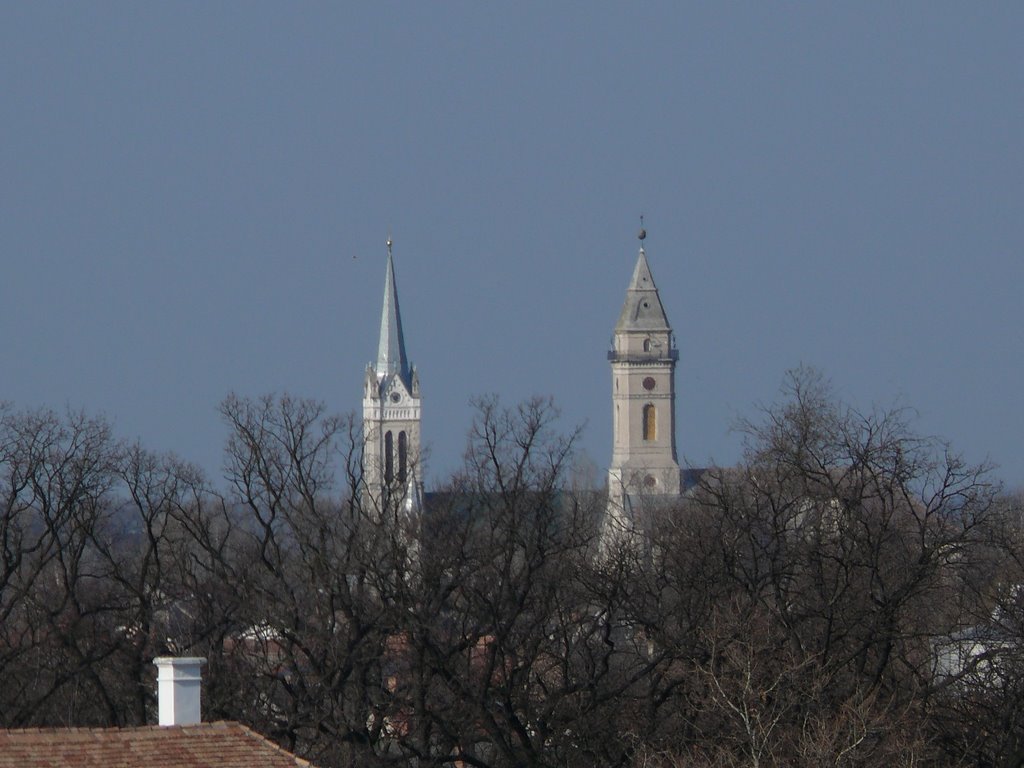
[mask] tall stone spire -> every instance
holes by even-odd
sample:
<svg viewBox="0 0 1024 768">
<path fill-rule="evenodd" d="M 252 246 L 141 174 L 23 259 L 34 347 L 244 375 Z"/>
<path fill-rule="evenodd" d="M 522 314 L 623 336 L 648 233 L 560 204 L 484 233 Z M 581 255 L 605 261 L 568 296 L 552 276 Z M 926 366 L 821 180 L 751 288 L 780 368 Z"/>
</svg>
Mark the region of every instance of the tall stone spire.
<svg viewBox="0 0 1024 768">
<path fill-rule="evenodd" d="M 613 451 L 609 474 L 609 524 L 626 530 L 633 525 L 637 506 L 646 497 L 671 497 L 679 494 L 681 483 L 676 447 L 675 394 L 675 367 L 678 357 L 673 334 L 652 275 L 643 244 L 647 232 L 641 228 L 639 236 L 641 245 L 622 309 L 614 330 L 612 348 L 608 354 L 612 375 Z"/>
<path fill-rule="evenodd" d="M 392 256 L 392 241 L 390 235 L 386 241 L 388 253 L 377 360 L 376 365 L 376 372 L 379 379 L 390 374 L 398 374 L 407 387 L 411 388 L 410 369 L 406 352 Z"/>
<path fill-rule="evenodd" d="M 396 284 L 391 236 L 386 241 L 388 251 L 377 358 L 367 366 L 363 402 L 363 465 L 366 499 L 382 516 L 393 515 L 405 507 L 418 508 L 415 499 L 422 496 L 422 471 L 420 467 L 420 441 L 421 407 L 419 378 L 416 368 L 410 364 L 407 356 Z"/>
</svg>

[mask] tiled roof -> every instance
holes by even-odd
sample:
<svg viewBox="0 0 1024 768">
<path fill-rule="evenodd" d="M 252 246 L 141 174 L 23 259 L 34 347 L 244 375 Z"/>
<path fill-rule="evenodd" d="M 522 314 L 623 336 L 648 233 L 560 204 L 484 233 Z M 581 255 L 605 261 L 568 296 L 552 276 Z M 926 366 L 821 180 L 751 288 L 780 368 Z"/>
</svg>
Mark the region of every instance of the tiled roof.
<svg viewBox="0 0 1024 768">
<path fill-rule="evenodd" d="M 60 728 L 0 730 L 0 768 L 257 768 L 309 768 L 312 764 L 293 755 L 242 725 L 234 722 L 213 722 L 187 726 L 122 728 Z"/>
</svg>

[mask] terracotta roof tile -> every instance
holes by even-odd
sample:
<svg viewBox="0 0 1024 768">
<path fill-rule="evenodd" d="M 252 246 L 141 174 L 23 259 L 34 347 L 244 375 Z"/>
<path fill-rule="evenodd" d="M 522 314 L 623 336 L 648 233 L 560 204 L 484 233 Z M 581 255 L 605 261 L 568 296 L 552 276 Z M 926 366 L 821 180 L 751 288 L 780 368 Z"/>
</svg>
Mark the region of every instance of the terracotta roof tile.
<svg viewBox="0 0 1024 768">
<path fill-rule="evenodd" d="M 255 768 L 310 768 L 312 764 L 293 755 L 242 725 L 234 722 L 214 722 L 187 726 L 161 727 L 157 726 L 117 729 L 67 728 L 0 730 L 0 768 Z"/>
</svg>

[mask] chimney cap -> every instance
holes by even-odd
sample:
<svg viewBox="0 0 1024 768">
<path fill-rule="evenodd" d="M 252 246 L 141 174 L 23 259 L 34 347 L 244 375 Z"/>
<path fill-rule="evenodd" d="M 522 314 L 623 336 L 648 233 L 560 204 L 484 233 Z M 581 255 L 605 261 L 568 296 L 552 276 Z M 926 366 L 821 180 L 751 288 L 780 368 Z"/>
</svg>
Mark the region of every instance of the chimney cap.
<svg viewBox="0 0 1024 768">
<path fill-rule="evenodd" d="M 159 667 L 166 666 L 191 665 L 202 665 L 207 663 L 206 657 L 178 657 L 164 656 L 154 658 L 153 663 Z"/>
</svg>

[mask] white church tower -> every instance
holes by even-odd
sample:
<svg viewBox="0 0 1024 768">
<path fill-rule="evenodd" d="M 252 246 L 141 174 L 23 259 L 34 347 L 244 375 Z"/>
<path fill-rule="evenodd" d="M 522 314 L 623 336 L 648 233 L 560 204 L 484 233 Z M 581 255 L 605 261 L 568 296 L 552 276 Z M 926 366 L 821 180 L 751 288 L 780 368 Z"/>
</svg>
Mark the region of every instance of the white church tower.
<svg viewBox="0 0 1024 768">
<path fill-rule="evenodd" d="M 643 245 L 647 233 L 641 228 L 639 235 L 641 246 L 622 310 L 614 330 L 612 347 L 608 354 L 612 371 L 613 413 L 613 454 L 609 471 L 609 524 L 627 529 L 633 526 L 638 500 L 650 496 L 679 496 L 681 488 L 680 470 L 677 458 L 675 410 L 675 368 L 678 356 L 675 340 L 650 269 Z"/>
<path fill-rule="evenodd" d="M 386 243 L 388 252 L 377 359 L 367 367 L 363 396 L 364 481 L 371 505 L 382 513 L 388 510 L 418 516 L 422 500 L 422 475 L 420 466 L 421 422 L 420 386 L 417 371 L 408 361 L 398 299 L 392 254 L 392 241 L 389 235 Z"/>
</svg>

